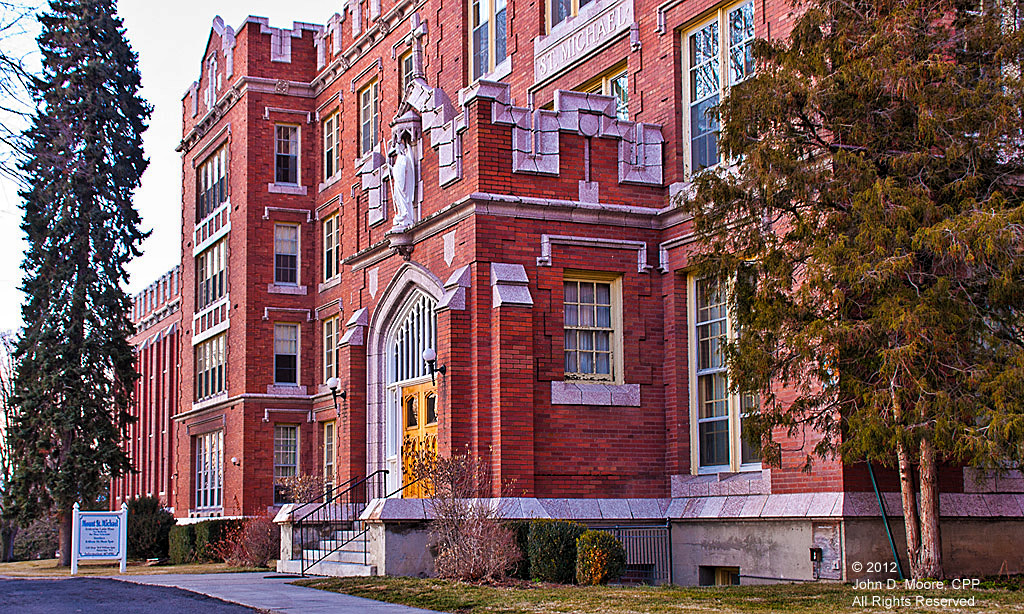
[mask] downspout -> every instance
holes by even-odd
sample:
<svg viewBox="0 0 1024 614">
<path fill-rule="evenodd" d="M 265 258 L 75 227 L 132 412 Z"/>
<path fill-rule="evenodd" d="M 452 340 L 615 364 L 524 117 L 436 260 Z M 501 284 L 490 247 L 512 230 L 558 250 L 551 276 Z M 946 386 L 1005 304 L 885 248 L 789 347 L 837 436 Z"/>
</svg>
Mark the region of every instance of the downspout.
<svg viewBox="0 0 1024 614">
<path fill-rule="evenodd" d="M 889 523 L 889 519 L 882 500 L 872 468 L 871 463 L 867 461 L 867 467 L 874 491 L 884 523 L 887 536 L 897 569 L 899 578 L 901 581 L 905 579 L 900 561 L 898 557 L 893 537 Z"/>
</svg>

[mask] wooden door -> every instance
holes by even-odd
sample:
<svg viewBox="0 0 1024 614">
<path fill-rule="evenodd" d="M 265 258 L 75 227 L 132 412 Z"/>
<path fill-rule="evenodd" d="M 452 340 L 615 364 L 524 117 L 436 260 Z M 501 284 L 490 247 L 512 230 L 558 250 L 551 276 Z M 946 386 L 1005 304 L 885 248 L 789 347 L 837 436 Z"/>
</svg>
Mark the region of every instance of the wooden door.
<svg viewBox="0 0 1024 614">
<path fill-rule="evenodd" d="M 410 485 L 417 477 L 413 466 L 417 457 L 421 454 L 437 454 L 438 397 L 435 384 L 427 383 L 403 387 L 402 392 L 401 418 L 403 425 L 402 450 L 401 450 L 403 474 L 403 498 L 424 498 L 430 495 L 430 483 L 424 479 Z"/>
</svg>

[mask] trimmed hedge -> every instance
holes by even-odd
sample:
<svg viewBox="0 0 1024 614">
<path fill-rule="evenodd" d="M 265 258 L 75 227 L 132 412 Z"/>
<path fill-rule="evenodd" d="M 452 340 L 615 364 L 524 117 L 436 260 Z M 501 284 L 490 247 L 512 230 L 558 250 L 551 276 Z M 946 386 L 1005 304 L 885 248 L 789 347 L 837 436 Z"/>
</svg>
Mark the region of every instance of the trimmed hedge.
<svg viewBox="0 0 1024 614">
<path fill-rule="evenodd" d="M 127 501 L 128 520 L 127 547 L 128 558 L 134 559 L 167 558 L 169 545 L 169 533 L 175 522 L 173 515 L 164 509 L 156 497 L 140 497 Z"/>
<path fill-rule="evenodd" d="M 192 562 L 195 556 L 195 524 L 187 524 L 172 526 L 169 533 L 169 557 L 172 564 L 183 564 Z"/>
<path fill-rule="evenodd" d="M 576 562 L 576 579 L 579 584 L 586 585 L 593 585 L 606 584 L 619 578 L 625 569 L 626 561 L 626 552 L 619 540 L 609 533 L 604 531 L 587 530 L 579 536 L 576 542 L 577 557 Z"/>
<path fill-rule="evenodd" d="M 530 522 L 523 520 L 513 520 L 505 523 L 505 527 L 512 531 L 514 536 L 515 542 L 522 556 L 510 573 L 511 577 L 524 580 L 531 580 L 528 550 Z"/>
<path fill-rule="evenodd" d="M 587 529 L 582 523 L 559 520 L 535 520 L 530 523 L 528 542 L 529 572 L 533 579 L 543 581 L 567 584 L 574 583 L 576 576 L 576 561 L 577 557 L 576 546 L 577 540 Z"/>
</svg>

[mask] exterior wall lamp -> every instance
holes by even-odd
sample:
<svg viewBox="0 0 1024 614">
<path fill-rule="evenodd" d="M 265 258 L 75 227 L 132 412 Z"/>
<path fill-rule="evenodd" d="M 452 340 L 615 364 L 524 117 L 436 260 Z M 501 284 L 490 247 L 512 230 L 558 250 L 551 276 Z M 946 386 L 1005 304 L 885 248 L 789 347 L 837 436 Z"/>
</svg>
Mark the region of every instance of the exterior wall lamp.
<svg viewBox="0 0 1024 614">
<path fill-rule="evenodd" d="M 334 405 L 336 412 L 336 417 L 340 417 L 340 408 L 338 402 L 338 397 L 344 400 L 347 396 L 347 390 L 339 390 L 340 386 L 340 380 L 336 377 L 332 377 L 327 380 L 326 385 L 331 390 Z"/>
<path fill-rule="evenodd" d="M 422 359 L 426 362 L 431 378 L 432 384 L 436 384 L 435 377 L 435 373 L 446 374 L 447 369 L 446 365 L 436 366 L 437 355 L 435 350 L 431 348 L 426 348 L 422 353 Z"/>
</svg>

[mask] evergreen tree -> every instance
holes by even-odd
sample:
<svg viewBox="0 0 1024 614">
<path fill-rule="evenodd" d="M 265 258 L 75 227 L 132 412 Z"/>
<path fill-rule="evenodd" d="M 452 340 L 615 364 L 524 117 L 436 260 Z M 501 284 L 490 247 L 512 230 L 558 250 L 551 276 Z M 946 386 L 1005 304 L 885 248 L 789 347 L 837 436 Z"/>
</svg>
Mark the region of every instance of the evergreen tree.
<svg viewBox="0 0 1024 614">
<path fill-rule="evenodd" d="M 22 310 L 25 326 L 17 343 L 16 418 L 11 434 L 19 465 L 10 486 L 16 515 L 23 524 L 51 508 L 61 516 L 61 565 L 70 564 L 70 512 L 75 501 L 94 501 L 112 478 L 131 470 L 129 459 L 119 442 L 130 417 L 128 412 L 135 380 L 134 355 L 126 338 L 134 331 L 129 318 L 129 300 L 122 288 L 127 281 L 125 263 L 139 254 L 138 247 L 145 235 L 139 228 L 140 219 L 132 204 L 132 195 L 148 162 L 143 156 L 141 136 L 151 109 L 138 95 L 140 83 L 136 56 L 129 46 L 113 0 L 50 0 L 48 12 L 40 16 L 42 31 L 38 39 L 42 57 L 42 75 L 32 87 L 39 109 L 27 133 L 28 157 L 22 166 L 29 187 L 21 193 L 26 211 L 23 224 L 29 246 L 23 264 L 26 301 Z"/>
<path fill-rule="evenodd" d="M 780 462 L 778 435 L 816 432 L 813 454 L 841 456 L 844 462 L 870 461 L 898 469 L 912 576 L 943 577 L 936 471 L 944 461 L 994 468 L 1020 466 L 1024 453 L 1024 147 L 1021 113 L 1021 19 L 1017 3 L 1006 0 L 985 3 L 945 0 L 822 0 L 803 5 L 789 40 L 756 45 L 757 76 L 734 87 L 720 105 L 719 146 L 726 164 L 695 176 L 695 195 L 682 204 L 692 214 L 699 246 L 698 267 L 704 274 L 726 278 L 740 333 L 725 349 L 733 391 L 759 393 L 761 406 L 749 420 L 748 438 L 761 442 L 766 462 Z"/>
</svg>

